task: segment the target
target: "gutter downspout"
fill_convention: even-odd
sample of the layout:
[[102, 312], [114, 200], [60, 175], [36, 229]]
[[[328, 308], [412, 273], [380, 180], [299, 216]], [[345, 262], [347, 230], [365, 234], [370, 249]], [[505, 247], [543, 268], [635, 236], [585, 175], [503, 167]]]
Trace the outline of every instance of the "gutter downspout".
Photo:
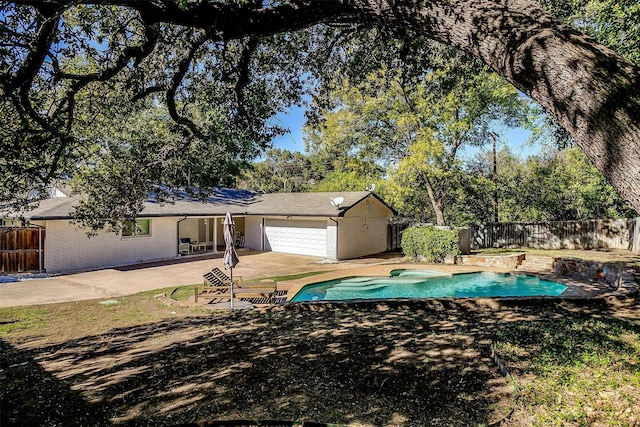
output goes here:
[[339, 260], [339, 243], [338, 245], [339, 239], [339, 231], [338, 227], [339, 225], [338, 221], [334, 219], [331, 217], [329, 217], [329, 220], [333, 221], [336, 225], [336, 243], [335, 241], [336, 247], [336, 255], [335, 257], [336, 261]]
[[[177, 246], [175, 246], [179, 248], [180, 242], [180, 223], [186, 220], [187, 218], [186, 214], [184, 217], [184, 218], [177, 221]], [[176, 254], [179, 255], [181, 254]]]

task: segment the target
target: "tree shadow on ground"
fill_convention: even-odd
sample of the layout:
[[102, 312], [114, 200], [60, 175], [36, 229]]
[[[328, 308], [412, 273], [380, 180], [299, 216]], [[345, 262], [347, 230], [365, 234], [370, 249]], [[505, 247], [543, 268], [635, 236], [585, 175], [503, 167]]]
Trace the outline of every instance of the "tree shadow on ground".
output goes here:
[[89, 403], [79, 390], [71, 390], [72, 383], [59, 380], [54, 374], [46, 370], [34, 360], [31, 352], [18, 349], [0, 338], [0, 426], [20, 426], [105, 425], [109, 424], [107, 413], [103, 407]]
[[[378, 425], [474, 425], [496, 421], [508, 413], [513, 397], [511, 387], [493, 363], [490, 350], [492, 340], [503, 325], [515, 322], [548, 321], [572, 315], [573, 303], [514, 301], [423, 301], [373, 302], [353, 304], [291, 304], [264, 311], [228, 312], [114, 330], [108, 333], [35, 349], [27, 353], [37, 363], [30, 363], [38, 374], [30, 388], [13, 387], [3, 414], [19, 412], [21, 399], [26, 399], [37, 389], [40, 394], [44, 411], [68, 412], [70, 420], [92, 418], [90, 425], [173, 425], [204, 420], [254, 419], [289, 420]], [[37, 404], [30, 423], [5, 423], [1, 425], [69, 425], [64, 422], [47, 422]], [[593, 311], [604, 317], [612, 309], [606, 302], [601, 305], [590, 303]], [[58, 407], [59, 396], [71, 396]], [[46, 388], [38, 384], [53, 383]]]

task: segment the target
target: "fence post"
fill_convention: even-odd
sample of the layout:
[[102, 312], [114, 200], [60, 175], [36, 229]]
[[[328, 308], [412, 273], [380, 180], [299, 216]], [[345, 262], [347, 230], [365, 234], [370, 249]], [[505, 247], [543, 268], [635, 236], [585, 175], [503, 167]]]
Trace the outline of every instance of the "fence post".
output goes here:
[[640, 254], [640, 218], [635, 218], [629, 221], [629, 250], [636, 254]]

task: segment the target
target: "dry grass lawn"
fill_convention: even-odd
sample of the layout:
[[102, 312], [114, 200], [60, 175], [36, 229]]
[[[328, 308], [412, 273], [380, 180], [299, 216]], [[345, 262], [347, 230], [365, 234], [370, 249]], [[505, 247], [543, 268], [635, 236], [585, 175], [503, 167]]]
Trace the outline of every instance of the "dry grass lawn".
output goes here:
[[[509, 301], [469, 300], [375, 302], [351, 304], [293, 304], [260, 310], [208, 313], [181, 304], [166, 305], [148, 292], [118, 299], [118, 304], [105, 305], [92, 301], [0, 310], [0, 426], [124, 425], [129, 426], [192, 425], [198, 421], [231, 420], [277, 420], [375, 426], [560, 425], [640, 425], [640, 391], [640, 305], [636, 299], [563, 302], [548, 300]], [[504, 378], [491, 356], [493, 345], [513, 377]]]

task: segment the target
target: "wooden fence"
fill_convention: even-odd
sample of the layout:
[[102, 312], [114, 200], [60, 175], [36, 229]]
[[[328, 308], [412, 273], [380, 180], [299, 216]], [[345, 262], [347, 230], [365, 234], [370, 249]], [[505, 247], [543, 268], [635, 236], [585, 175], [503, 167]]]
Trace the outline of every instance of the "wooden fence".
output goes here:
[[528, 223], [489, 223], [472, 226], [472, 248], [511, 247], [525, 247], [545, 249], [627, 249], [636, 252], [640, 252], [640, 219], [619, 219], [615, 220], [563, 221]]
[[16, 227], [0, 226], [0, 273], [44, 272], [44, 246], [45, 230], [41, 227]]

